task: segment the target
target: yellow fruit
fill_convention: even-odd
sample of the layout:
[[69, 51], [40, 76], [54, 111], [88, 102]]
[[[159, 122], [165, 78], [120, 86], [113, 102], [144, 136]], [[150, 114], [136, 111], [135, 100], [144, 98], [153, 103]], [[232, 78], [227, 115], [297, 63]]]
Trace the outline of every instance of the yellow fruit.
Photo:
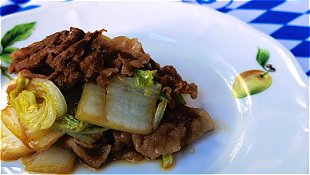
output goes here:
[[233, 95], [237, 98], [243, 98], [247, 96], [256, 94], [261, 92], [267, 89], [272, 83], [272, 78], [269, 74], [265, 74], [265, 72], [260, 70], [251, 70], [243, 72], [236, 77], [232, 87], [232, 91]]

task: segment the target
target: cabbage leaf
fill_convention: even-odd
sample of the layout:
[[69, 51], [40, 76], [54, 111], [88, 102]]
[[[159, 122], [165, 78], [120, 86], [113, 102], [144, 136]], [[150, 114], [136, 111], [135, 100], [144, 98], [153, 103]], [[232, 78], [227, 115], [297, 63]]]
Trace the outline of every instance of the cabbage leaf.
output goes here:
[[160, 122], [164, 115], [165, 110], [167, 105], [167, 102], [165, 101], [163, 101], [159, 103], [156, 109], [155, 116], [152, 123], [153, 127], [153, 131], [154, 130], [159, 126]]
[[[75, 117], [80, 120], [96, 125], [112, 129], [138, 134], [148, 134], [152, 132], [152, 122], [154, 118], [156, 110], [156, 103], [158, 99], [161, 87], [160, 84], [152, 85], [145, 88], [140, 88], [136, 87], [134, 78], [130, 77], [127, 77], [122, 80], [116, 78], [109, 81], [108, 87], [102, 87], [99, 85], [91, 82], [85, 83], [81, 99], [76, 111]], [[148, 89], [149, 95], [145, 96], [145, 89]]]
[[26, 78], [23, 77], [19, 74], [16, 80], [15, 81], [16, 87], [10, 92], [9, 96], [9, 100], [11, 100], [15, 99], [18, 95], [30, 82], [30, 80]]
[[55, 128], [63, 131], [69, 135], [87, 144], [91, 144], [98, 140], [101, 136], [104, 131], [109, 130], [106, 128], [95, 125], [90, 124], [77, 119], [71, 115], [69, 114], [65, 114], [65, 115], [61, 117], [56, 120], [53, 126]]
[[30, 80], [23, 77], [19, 74], [16, 81], [16, 87], [10, 92], [9, 97], [9, 101], [18, 114], [19, 120], [23, 127], [25, 127], [30, 131], [34, 132], [50, 128], [53, 124], [57, 117], [64, 115], [67, 111], [67, 105], [64, 97], [61, 92], [54, 83], [49, 80], [45, 79], [35, 78]]
[[135, 83], [136, 87], [144, 88], [155, 84], [154, 78], [156, 74], [157, 71], [155, 70], [142, 70], [138, 69], [134, 71], [134, 75]]
[[162, 168], [167, 168], [172, 166], [173, 164], [174, 159], [173, 161], [173, 155], [171, 154], [166, 154], [168, 155], [163, 155], [162, 158], [162, 166], [161, 164]]
[[88, 134], [99, 133], [107, 130], [107, 128], [102, 127], [95, 125], [93, 125], [83, 121], [77, 119], [73, 116], [69, 114], [65, 114], [65, 115], [59, 118], [55, 121], [54, 127], [55, 127], [60, 130], [62, 130], [65, 132], [77, 132], [81, 134]]

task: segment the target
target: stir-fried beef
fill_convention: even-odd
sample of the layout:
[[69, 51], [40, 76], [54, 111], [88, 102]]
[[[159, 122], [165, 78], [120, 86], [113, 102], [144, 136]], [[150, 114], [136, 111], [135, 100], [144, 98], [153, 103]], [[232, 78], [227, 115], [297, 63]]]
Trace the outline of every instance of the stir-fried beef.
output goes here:
[[213, 129], [213, 123], [208, 113], [201, 109], [183, 106], [172, 111], [171, 110], [167, 110], [163, 118], [164, 118], [159, 128], [152, 133], [148, 135], [139, 135], [133, 134], [132, 139], [136, 150], [143, 155], [151, 159], [154, 159], [160, 156], [176, 152], [180, 150], [182, 146], [184, 146], [192, 142], [203, 135], [206, 132]]
[[152, 60], [149, 54], [145, 53], [140, 42], [136, 39], [131, 39], [121, 36], [108, 40], [101, 34], [104, 30], [98, 30], [92, 33], [85, 33], [81, 30], [73, 27], [68, 31], [62, 31], [51, 35], [40, 41], [15, 51], [11, 55], [14, 59], [9, 68], [9, 73], [16, 73], [21, 72], [24, 77], [31, 78], [46, 78], [51, 80], [61, 89], [68, 89], [72, 88], [80, 81], [96, 80], [99, 85], [106, 86], [110, 77], [116, 75], [120, 78], [126, 76], [132, 76], [134, 70], [138, 68], [147, 69], [158, 70], [158, 81], [163, 84], [163, 90], [169, 99], [171, 107], [174, 107], [174, 103], [173, 96], [181, 93], [188, 94], [193, 98], [197, 98], [197, 87], [194, 83], [189, 84], [185, 81], [183, 81], [181, 77], [172, 66], [167, 66], [160, 68], [159, 64]]
[[158, 72], [158, 79], [159, 83], [161, 83], [163, 87], [163, 92], [165, 93], [169, 100], [170, 104], [170, 108], [174, 108], [175, 106], [175, 96], [182, 93], [183, 94], [189, 94], [193, 99], [197, 98], [198, 93], [197, 88], [197, 86], [193, 83], [189, 84], [185, 81], [183, 81], [181, 77], [173, 66], [163, 66]]
[[113, 131], [114, 143], [112, 150], [120, 150], [124, 147], [127, 146], [131, 146], [133, 145], [131, 137], [131, 134], [126, 132], [118, 131]]
[[[96, 146], [91, 148], [82, 144], [73, 138], [66, 139], [66, 147], [71, 149], [89, 166], [96, 168], [106, 161], [107, 156], [115, 160], [125, 160], [133, 162], [140, 161], [145, 157], [151, 159], [155, 159], [162, 155], [171, 154], [180, 151], [182, 147], [193, 142], [195, 140], [199, 138], [206, 132], [214, 128], [213, 123], [208, 113], [201, 109], [182, 106], [172, 111], [169, 110], [165, 113], [164, 118], [160, 126], [149, 135], [144, 135], [132, 134], [120, 131], [113, 131], [109, 133], [113, 139], [113, 143], [110, 145], [105, 144], [103, 148]], [[97, 153], [96, 157], [93, 153]], [[105, 137], [109, 137], [106, 134]]]
[[[197, 108], [184, 107], [186, 108], [185, 110], [188, 115], [187, 116], [185, 115], [183, 119], [187, 121], [186, 124], [187, 131], [186, 132], [185, 140], [183, 140], [182, 145], [186, 145], [191, 143], [201, 137], [206, 132], [213, 129], [214, 128], [214, 124], [211, 118], [208, 113], [204, 110]], [[181, 109], [179, 116], [181, 116], [183, 112]]]
[[[65, 148], [72, 150], [88, 165], [95, 168], [99, 168], [107, 159], [116, 160], [125, 160], [135, 162], [145, 158], [150, 159], [155, 159], [162, 155], [171, 154], [180, 151], [181, 148], [199, 138], [206, 132], [214, 128], [213, 122], [207, 112], [201, 109], [187, 107], [175, 100], [180, 94], [189, 94], [192, 98], [196, 98], [198, 94], [197, 87], [193, 82], [189, 84], [181, 78], [173, 66], [166, 66], [162, 68], [144, 51], [140, 42], [136, 39], [130, 39], [123, 36], [117, 37], [113, 39], [108, 39], [101, 34], [104, 30], [85, 33], [81, 30], [76, 28], [70, 28], [70, 31], [61, 31], [47, 37], [41, 41], [34, 43], [27, 47], [15, 51], [11, 55], [14, 59], [9, 68], [9, 72], [14, 73], [21, 73], [24, 77], [31, 78], [44, 78], [49, 79], [55, 83], [61, 90], [73, 88], [79, 82], [95, 81], [102, 86], [106, 86], [112, 76], [116, 76], [121, 79], [127, 76], [132, 76], [135, 69], [152, 70], [157, 70], [157, 74], [156, 81], [162, 84], [162, 92], [167, 96], [170, 108], [166, 110], [163, 118], [158, 128], [148, 135], [141, 135], [112, 130], [105, 131], [99, 144], [89, 145], [68, 136], [64, 138]], [[15, 87], [11, 86], [8, 89], [8, 91]]]
[[140, 161], [144, 159], [143, 155], [137, 152], [134, 148], [130, 147], [131, 148], [126, 148], [122, 150], [121, 150], [118, 152], [111, 152], [111, 154], [110, 155], [114, 158], [112, 159], [119, 160], [125, 160], [131, 162], [136, 162]]
[[[124, 54], [130, 55], [132, 60], [129, 59], [130, 61], [137, 60], [133, 62], [137, 62], [134, 64], [136, 65], [144, 65], [149, 63], [151, 59], [149, 55], [145, 53], [140, 42], [136, 38], [132, 39], [122, 36], [118, 36], [120, 37], [116, 37], [109, 42], [108, 45], [108, 46], [112, 51], [117, 52], [126, 53]], [[133, 63], [131, 64], [134, 65]]]
[[114, 144], [112, 145], [111, 152], [111, 157], [116, 160], [126, 160], [131, 162], [135, 162], [139, 161], [143, 159], [143, 156], [135, 150], [133, 145], [132, 138], [132, 134], [126, 132], [116, 131], [114, 129], [113, 134]]
[[72, 150], [80, 159], [88, 165], [94, 168], [100, 168], [100, 167], [107, 159], [111, 149], [111, 145], [108, 145], [100, 146], [92, 148], [88, 148], [84, 147], [77, 142], [74, 138], [70, 137], [65, 140], [65, 148]]
[[[46, 47], [47, 49], [49, 45], [53, 46], [58, 44], [68, 35], [68, 31], [60, 31], [62, 32], [58, 32], [47, 37], [43, 40], [38, 42], [36, 42], [24, 48], [17, 50], [10, 55], [12, 56], [10, 57], [15, 58], [11, 64], [10, 68], [9, 66], [9, 71], [12, 72], [17, 72], [21, 70], [22, 68], [21, 69], [22, 64], [20, 64], [22, 60], [23, 61], [24, 59], [25, 66], [26, 64], [28, 68], [30, 64], [31, 66], [30, 57], [32, 56], [34, 57], [38, 51], [42, 50], [46, 50]], [[27, 60], [28, 62], [25, 61]]]
[[141, 135], [133, 134], [132, 137], [135, 148], [138, 152], [147, 157], [151, 159], [155, 159], [161, 155], [165, 155], [171, 153], [178, 152], [181, 148], [181, 143], [185, 136], [186, 129], [183, 124], [164, 123], [153, 133], [149, 135]]

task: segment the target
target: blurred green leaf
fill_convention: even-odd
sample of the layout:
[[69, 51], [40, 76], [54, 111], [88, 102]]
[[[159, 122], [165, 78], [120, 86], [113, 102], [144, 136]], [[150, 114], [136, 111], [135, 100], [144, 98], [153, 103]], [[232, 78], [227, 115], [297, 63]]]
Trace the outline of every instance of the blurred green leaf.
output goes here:
[[19, 48], [15, 47], [11, 46], [12, 47], [8, 47], [4, 48], [3, 53], [11, 54], [11, 53]]
[[257, 62], [266, 70], [266, 68], [265, 67], [268, 62], [270, 55], [267, 49], [258, 48], [258, 51], [256, 57]]
[[10, 54], [4, 53], [5, 54], [0, 54], [0, 57], [1, 61], [6, 62], [4, 63], [10, 64], [13, 59], [10, 57]]
[[30, 22], [32, 23], [26, 23], [17, 25], [7, 32], [6, 32], [1, 41], [1, 45], [4, 49], [9, 46], [13, 45], [15, 42], [19, 41], [24, 40], [30, 36], [32, 32], [35, 28], [35, 22]]

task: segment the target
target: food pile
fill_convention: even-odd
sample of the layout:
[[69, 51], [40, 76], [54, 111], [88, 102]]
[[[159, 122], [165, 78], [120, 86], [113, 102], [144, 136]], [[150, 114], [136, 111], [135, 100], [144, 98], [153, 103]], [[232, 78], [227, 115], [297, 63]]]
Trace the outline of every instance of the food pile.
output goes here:
[[12, 160], [21, 158], [26, 170], [32, 172], [55, 173], [66, 173], [71, 172], [77, 159], [89, 167], [97, 169], [101, 167], [106, 163], [116, 160], [124, 160], [135, 162], [145, 159], [162, 159], [162, 168], [170, 167], [173, 161], [173, 155], [214, 127], [213, 121], [205, 110], [197, 108], [187, 107], [182, 95], [188, 95], [195, 100], [198, 94], [196, 84], [184, 81], [173, 66], [166, 66], [162, 67], [151, 58], [149, 54], [145, 53], [140, 42], [136, 39], [130, 39], [121, 35], [112, 39], [102, 34], [106, 30], [98, 30], [94, 32], [85, 32], [77, 28], [70, 28], [70, 30], [61, 31], [53, 34], [40, 41], [15, 51], [10, 56], [14, 58], [9, 67], [9, 72], [18, 74], [17, 78], [7, 87], [8, 103], [6, 108], [1, 111], [1, 160]]

